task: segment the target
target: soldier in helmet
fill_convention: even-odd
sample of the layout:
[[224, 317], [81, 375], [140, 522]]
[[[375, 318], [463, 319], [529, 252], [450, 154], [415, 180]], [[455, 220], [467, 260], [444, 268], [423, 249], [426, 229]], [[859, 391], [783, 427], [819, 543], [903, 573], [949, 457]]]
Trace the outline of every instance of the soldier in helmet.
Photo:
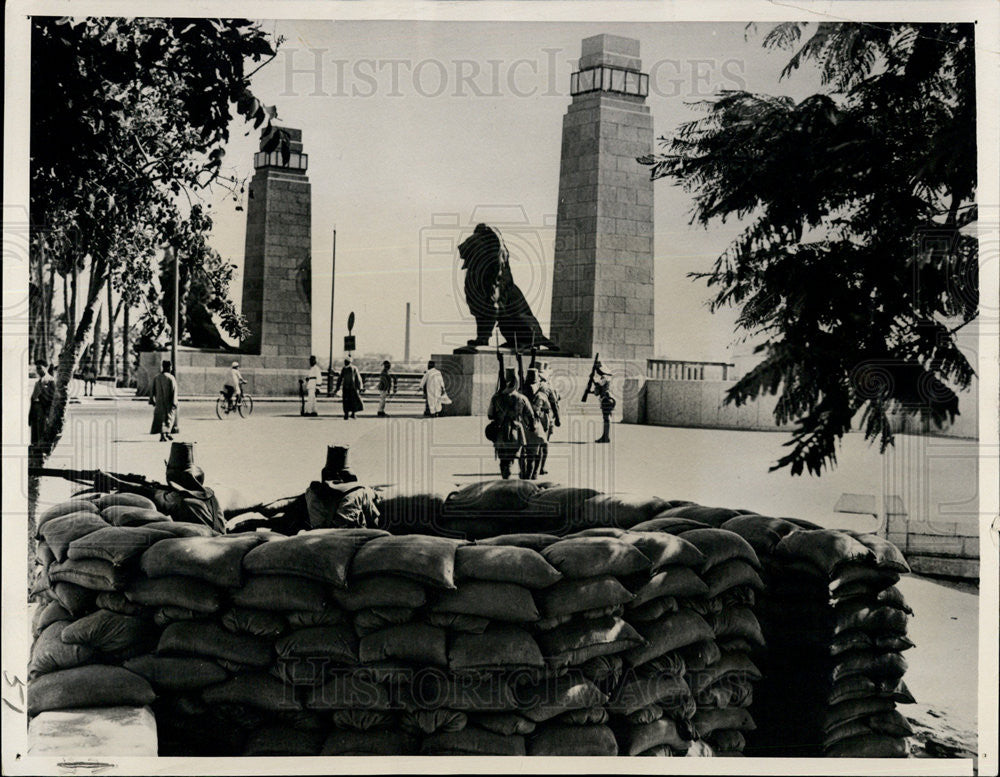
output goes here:
[[496, 456], [500, 462], [501, 475], [505, 480], [510, 477], [512, 464], [527, 441], [528, 430], [534, 427], [535, 417], [531, 407], [525, 396], [517, 390], [518, 382], [515, 370], [505, 369], [503, 386], [492, 398], [488, 412], [491, 423], [487, 428], [487, 437], [493, 442]]
[[601, 443], [610, 443], [610, 423], [611, 415], [618, 402], [610, 392], [610, 379], [614, 373], [604, 371], [601, 362], [597, 361], [595, 365], [594, 386], [593, 390], [599, 398], [603, 419], [603, 435], [594, 442]]

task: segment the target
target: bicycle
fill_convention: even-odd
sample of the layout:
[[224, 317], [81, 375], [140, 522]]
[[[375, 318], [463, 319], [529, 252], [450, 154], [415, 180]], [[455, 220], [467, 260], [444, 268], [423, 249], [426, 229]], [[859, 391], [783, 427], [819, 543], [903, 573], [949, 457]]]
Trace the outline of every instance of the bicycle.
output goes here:
[[216, 412], [217, 416], [220, 420], [233, 412], [238, 412], [241, 418], [247, 418], [253, 413], [253, 397], [245, 392], [230, 399], [226, 398], [226, 393], [223, 389], [216, 401]]

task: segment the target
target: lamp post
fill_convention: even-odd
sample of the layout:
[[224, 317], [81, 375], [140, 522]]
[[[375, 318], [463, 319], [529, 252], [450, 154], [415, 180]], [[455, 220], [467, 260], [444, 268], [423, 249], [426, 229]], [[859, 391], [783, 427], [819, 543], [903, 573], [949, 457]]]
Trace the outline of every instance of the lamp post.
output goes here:
[[333, 352], [334, 300], [335, 278], [336, 246], [336, 227], [334, 226], [332, 234], [333, 240], [331, 271], [330, 324], [330, 331], [328, 360], [327, 393], [329, 397], [333, 392]]

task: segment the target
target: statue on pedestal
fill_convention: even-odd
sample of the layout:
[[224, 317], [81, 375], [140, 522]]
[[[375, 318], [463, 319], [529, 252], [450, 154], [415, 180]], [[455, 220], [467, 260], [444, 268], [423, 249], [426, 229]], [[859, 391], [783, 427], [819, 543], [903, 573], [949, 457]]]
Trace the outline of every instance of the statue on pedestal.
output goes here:
[[466, 299], [477, 325], [476, 338], [468, 341], [468, 346], [456, 352], [470, 352], [479, 347], [488, 345], [494, 327], [498, 327], [505, 340], [502, 347], [525, 351], [535, 348], [558, 350], [558, 346], [544, 335], [523, 294], [514, 281], [510, 270], [509, 252], [498, 230], [480, 222], [475, 228], [473, 234], [459, 245], [458, 250], [466, 274], [464, 284]]

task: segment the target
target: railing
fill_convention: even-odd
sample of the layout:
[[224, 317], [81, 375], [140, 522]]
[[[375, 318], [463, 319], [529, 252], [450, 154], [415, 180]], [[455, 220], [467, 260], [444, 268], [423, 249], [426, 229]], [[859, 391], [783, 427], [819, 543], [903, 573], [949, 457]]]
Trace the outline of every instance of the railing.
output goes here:
[[655, 379], [699, 381], [708, 380], [730, 380], [730, 368], [736, 367], [733, 363], [671, 360], [663, 359], [647, 359], [647, 377]]
[[[392, 372], [396, 380], [397, 398], [424, 398], [418, 387], [423, 373], [416, 373]], [[371, 372], [361, 371], [361, 375], [366, 391], [366, 395], [373, 395], [377, 394], [380, 372]], [[329, 383], [327, 371], [323, 371], [323, 386], [329, 386], [331, 391], [336, 385], [339, 369], [333, 373], [333, 380]]]

